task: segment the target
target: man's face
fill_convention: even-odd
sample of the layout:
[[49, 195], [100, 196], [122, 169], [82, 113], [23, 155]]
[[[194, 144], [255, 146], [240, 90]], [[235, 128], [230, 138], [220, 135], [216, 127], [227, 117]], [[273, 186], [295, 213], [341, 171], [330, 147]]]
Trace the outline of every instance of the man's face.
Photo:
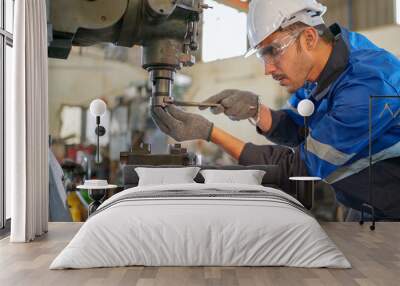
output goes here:
[[275, 80], [279, 81], [280, 85], [286, 88], [289, 93], [293, 93], [304, 85], [312, 68], [312, 59], [303, 44], [302, 32], [295, 33], [283, 32], [276, 32], [263, 41], [259, 50], [264, 50], [265, 52], [262, 57], [264, 61], [265, 71], [265, 75], [271, 75]]

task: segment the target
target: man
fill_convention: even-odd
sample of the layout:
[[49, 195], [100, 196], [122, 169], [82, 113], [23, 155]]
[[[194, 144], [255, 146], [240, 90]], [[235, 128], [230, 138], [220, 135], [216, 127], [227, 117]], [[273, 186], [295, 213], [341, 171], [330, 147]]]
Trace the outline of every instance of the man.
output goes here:
[[[279, 145], [269, 146], [257, 146], [250, 143], [246, 144], [215, 126], [200, 115], [187, 113], [173, 106], [165, 108], [153, 108], [152, 115], [160, 129], [179, 141], [201, 139], [212, 141], [239, 160], [239, 164], [278, 164], [285, 177], [304, 175], [317, 176], [332, 184], [338, 200], [348, 207], [360, 210], [363, 202], [368, 201], [369, 126], [370, 96], [400, 96], [400, 62], [396, 57], [376, 46], [362, 35], [348, 31], [336, 24], [328, 28], [324, 24], [322, 17], [327, 8], [313, 0], [254, 0], [250, 2], [248, 18], [248, 31], [251, 48], [250, 53], [255, 52], [264, 62], [266, 75], [270, 75], [292, 94], [285, 109], [275, 111], [259, 103], [259, 96], [249, 92], [237, 90], [226, 90], [206, 100], [211, 103], [218, 103], [222, 106], [211, 110], [217, 114], [222, 112], [233, 120], [249, 119], [256, 124], [258, 132]], [[400, 121], [397, 112], [400, 108], [400, 98], [380, 98], [371, 101], [372, 130], [371, 137], [373, 143], [371, 152], [375, 169], [374, 202], [379, 218], [400, 218]], [[295, 111], [299, 102], [307, 98], [315, 104], [315, 111], [308, 120], [310, 131], [306, 139], [302, 130], [304, 126], [303, 118]]]

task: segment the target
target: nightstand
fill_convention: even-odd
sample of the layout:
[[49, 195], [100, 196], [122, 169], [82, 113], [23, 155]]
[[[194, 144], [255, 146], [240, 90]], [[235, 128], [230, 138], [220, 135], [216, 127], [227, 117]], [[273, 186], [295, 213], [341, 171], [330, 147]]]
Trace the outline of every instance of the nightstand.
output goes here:
[[314, 198], [314, 194], [315, 184], [317, 181], [321, 181], [321, 178], [317, 177], [290, 177], [289, 180], [293, 182], [295, 185], [296, 195], [296, 199], [302, 203], [306, 209], [310, 210], [313, 208]]
[[114, 189], [118, 187], [117, 185], [109, 185], [106, 180], [85, 180], [85, 181], [84, 185], [77, 186], [77, 189], [84, 189], [88, 190], [88, 194], [92, 201], [88, 208], [88, 216], [89, 216], [94, 213], [104, 200], [105, 196], [106, 198], [107, 193], [110, 189]]

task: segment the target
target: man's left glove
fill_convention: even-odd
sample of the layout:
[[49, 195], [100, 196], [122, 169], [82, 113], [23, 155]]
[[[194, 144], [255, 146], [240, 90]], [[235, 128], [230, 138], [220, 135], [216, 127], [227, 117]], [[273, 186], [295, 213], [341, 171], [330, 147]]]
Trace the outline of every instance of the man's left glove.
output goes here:
[[213, 123], [209, 121], [202, 116], [197, 114], [187, 113], [176, 107], [172, 105], [170, 105], [165, 108], [159, 107], [151, 107], [151, 114], [154, 121], [161, 131], [170, 136], [179, 142], [183, 141], [201, 139], [205, 140], [210, 141], [211, 132], [213, 127]]

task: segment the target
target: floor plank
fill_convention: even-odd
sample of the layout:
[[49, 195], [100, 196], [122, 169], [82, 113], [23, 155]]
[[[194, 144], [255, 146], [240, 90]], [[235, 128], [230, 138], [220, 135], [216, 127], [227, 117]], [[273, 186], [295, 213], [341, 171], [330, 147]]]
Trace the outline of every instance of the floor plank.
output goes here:
[[81, 223], [49, 223], [49, 233], [29, 244], [10, 244], [8, 238], [0, 240], [0, 285], [4, 286], [31, 285], [69, 285], [125, 285], [148, 286], [179, 286], [183, 285], [204, 286], [215, 286], [219, 285], [238, 286], [295, 285], [313, 286], [326, 285], [383, 286], [399, 285], [398, 274], [400, 270], [400, 223], [378, 223], [376, 231], [370, 232], [368, 225], [360, 226], [356, 223], [322, 223], [323, 228], [343, 252], [352, 264], [353, 268], [348, 270], [334, 269], [313, 269], [274, 267], [128, 267], [74, 270], [64, 270], [50, 271], [48, 267], [57, 254], [61, 251], [81, 227]]

